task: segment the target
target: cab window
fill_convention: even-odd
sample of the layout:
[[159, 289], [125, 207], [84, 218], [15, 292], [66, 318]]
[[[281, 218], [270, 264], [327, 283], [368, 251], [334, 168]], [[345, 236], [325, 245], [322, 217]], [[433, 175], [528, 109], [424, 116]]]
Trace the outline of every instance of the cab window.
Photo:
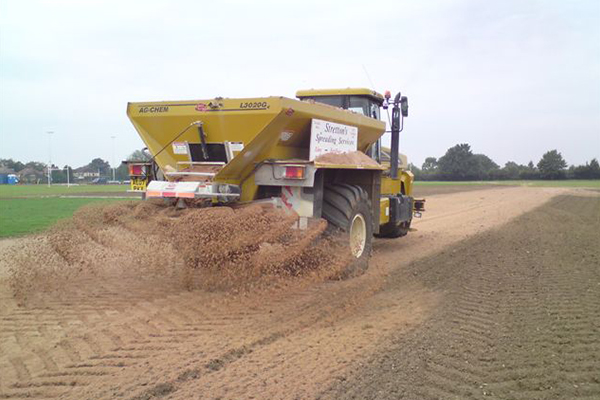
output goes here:
[[380, 114], [379, 105], [370, 99], [366, 97], [356, 96], [349, 96], [349, 100], [348, 109], [350, 110], [364, 115], [376, 119], [380, 119]]
[[370, 103], [368, 99], [363, 97], [354, 96], [350, 96], [349, 99], [348, 110], [365, 115], [366, 116], [370, 116]]
[[370, 112], [370, 116], [375, 119], [380, 120], [380, 105], [374, 102], [370, 102], [371, 104]]
[[315, 102], [327, 104], [336, 107], [341, 108], [345, 108], [344, 100], [344, 96], [318, 96], [314, 97], [309, 97], [305, 99], [308, 99], [316, 101]]
[[313, 97], [307, 97], [302, 99], [307, 100], [312, 100], [319, 103], [323, 103], [332, 106], [345, 109], [376, 119], [380, 119], [380, 105], [367, 97], [361, 96], [315, 96]]

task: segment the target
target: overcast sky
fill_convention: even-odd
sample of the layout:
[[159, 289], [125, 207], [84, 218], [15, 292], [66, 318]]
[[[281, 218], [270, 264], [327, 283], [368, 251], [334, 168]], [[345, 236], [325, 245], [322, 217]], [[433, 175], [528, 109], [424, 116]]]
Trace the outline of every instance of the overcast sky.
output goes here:
[[501, 165], [510, 160], [520, 163], [537, 162], [545, 151], [557, 148], [571, 165], [600, 157], [600, 1], [458, 0], [432, 1], [241, 1], [60, 1], [0, 0], [0, 158], [47, 161], [49, 156], [48, 131], [52, 131], [52, 162], [80, 166], [99, 156], [112, 162], [111, 140], [113, 135], [117, 162], [143, 145], [125, 114], [127, 101], [203, 99], [215, 97], [293, 96], [298, 88], [371, 87], [379, 91], [400, 91], [409, 97], [410, 112], [401, 141], [401, 151], [419, 166], [428, 155], [438, 157], [456, 143], [470, 143], [474, 152], [487, 154]]

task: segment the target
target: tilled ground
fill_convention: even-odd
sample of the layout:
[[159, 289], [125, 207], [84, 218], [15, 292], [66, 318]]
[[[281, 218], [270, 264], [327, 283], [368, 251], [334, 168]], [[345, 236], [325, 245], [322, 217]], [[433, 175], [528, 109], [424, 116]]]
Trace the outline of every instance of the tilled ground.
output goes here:
[[444, 295], [439, 305], [423, 324], [406, 333], [393, 335], [372, 357], [341, 382], [329, 390], [323, 398], [346, 399], [488, 399], [600, 399], [600, 199], [592, 197], [559, 196], [543, 206], [516, 219], [502, 228], [481, 234], [441, 253], [415, 263], [403, 270], [395, 272], [386, 289], [390, 290], [407, 285], [417, 284]]
[[413, 195], [417, 198], [426, 198], [433, 195], [449, 194], [463, 192], [467, 192], [485, 190], [499, 188], [498, 185], [484, 183], [478, 184], [449, 184], [429, 185], [416, 183], [413, 189]]
[[[119, 228], [113, 228], [100, 234], [83, 230], [63, 240], [84, 240], [78, 248], [91, 258], [99, 258], [108, 272], [95, 269], [93, 274], [70, 271], [59, 291], [53, 281], [47, 288], [37, 282], [35, 298], [14, 297], [8, 283], [6, 259], [0, 266], [0, 398], [146, 399], [159, 398], [248, 399], [252, 398], [297, 399], [326, 397], [375, 398], [463, 398], [495, 395], [504, 398], [531, 398], [534, 393], [598, 395], [598, 383], [589, 372], [598, 369], [598, 339], [589, 328], [598, 330], [598, 249], [589, 245], [598, 238], [598, 197], [562, 197], [514, 222], [514, 218], [567, 191], [555, 189], [499, 188], [441, 195], [428, 198], [428, 212], [406, 239], [377, 241], [370, 269], [364, 276], [347, 281], [327, 280], [318, 274], [302, 275], [290, 274], [269, 284], [241, 291], [200, 289], [188, 290], [190, 277], [146, 271], [140, 267], [154, 260], [143, 259], [124, 264], [135, 243], [136, 231], [126, 231], [128, 240], [117, 247], [121, 255], [108, 255]], [[7, 247], [47, 246], [32, 239], [0, 242], [4, 254]], [[557, 216], [563, 229], [554, 231], [555, 237], [544, 233]], [[177, 249], [167, 248], [157, 252], [167, 264], [171, 254], [176, 259]], [[536, 378], [553, 387], [555, 392], [536, 392]], [[501, 232], [523, 226], [529, 236]], [[58, 262], [52, 257], [83, 257], [72, 253], [49, 257], [48, 266]], [[560, 260], [571, 263], [569, 268], [551, 267]], [[576, 237], [581, 246], [570, 247]], [[562, 348], [567, 340], [573, 348]]]

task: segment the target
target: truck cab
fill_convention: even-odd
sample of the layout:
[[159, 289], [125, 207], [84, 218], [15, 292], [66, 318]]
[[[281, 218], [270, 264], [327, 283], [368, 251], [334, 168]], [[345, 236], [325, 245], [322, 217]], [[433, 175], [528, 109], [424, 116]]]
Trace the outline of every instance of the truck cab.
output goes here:
[[[403, 201], [408, 201], [412, 203], [410, 207], [420, 217], [420, 211], [424, 211], [424, 200], [417, 200], [412, 197], [412, 185], [415, 177], [408, 169], [407, 157], [398, 151], [399, 143], [399, 135], [403, 127], [403, 117], [408, 116], [408, 99], [398, 94], [393, 102], [395, 106], [392, 118], [392, 144], [391, 149], [382, 146], [382, 137], [373, 143], [365, 153], [386, 168], [382, 175], [381, 182], [381, 211], [380, 220], [390, 222], [382, 225], [380, 235], [387, 237], [397, 237], [406, 235], [410, 226], [410, 220], [399, 224], [392, 221], [390, 210], [401, 209]], [[321, 103], [351, 111], [381, 121], [381, 108], [387, 110], [391, 99], [390, 93], [386, 92], [385, 96], [375, 91], [364, 88], [346, 88], [342, 89], [301, 90], [296, 93], [296, 97], [303, 101]]]
[[301, 100], [322, 103], [354, 112], [379, 120], [380, 120], [380, 109], [386, 99], [378, 92], [362, 88], [347, 88], [345, 89], [306, 90], [301, 90], [296, 93], [296, 97]]
[[[303, 90], [297, 91], [296, 96], [300, 100], [325, 104], [354, 112], [377, 120], [381, 120], [381, 108], [388, 109], [389, 93], [386, 93], [386, 97], [375, 91], [364, 88], [344, 88], [346, 89]], [[371, 147], [367, 152], [369, 156], [381, 164], [389, 166], [390, 162], [390, 149], [382, 146], [382, 140], [380, 137]], [[407, 158], [404, 154], [399, 154], [399, 167], [403, 170], [407, 169]]]

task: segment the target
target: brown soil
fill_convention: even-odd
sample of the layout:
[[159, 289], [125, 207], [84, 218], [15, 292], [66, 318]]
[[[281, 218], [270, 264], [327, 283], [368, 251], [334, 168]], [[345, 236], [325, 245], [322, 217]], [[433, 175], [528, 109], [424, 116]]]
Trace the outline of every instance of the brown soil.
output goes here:
[[498, 185], [486, 184], [453, 185], [446, 185], [424, 186], [420, 186], [418, 183], [413, 186], [413, 196], [418, 198], [429, 197], [429, 196], [447, 194], [463, 192], [468, 192], [498, 188]]
[[380, 165], [374, 160], [362, 152], [360, 151], [353, 151], [355, 152], [341, 153], [328, 153], [318, 156], [314, 161], [318, 163], [325, 164], [329, 164], [342, 165], [346, 164], [351, 165], [356, 165], [366, 167], [372, 166], [375, 167], [380, 167]]
[[[357, 381], [360, 364], [368, 360], [375, 369], [381, 352], [401, 340], [424, 336], [431, 329], [440, 334], [440, 326], [434, 324], [459, 295], [493, 290], [495, 280], [514, 281], [515, 301], [502, 304], [503, 313], [536, 303], [523, 288], [535, 282], [527, 268], [523, 277], [514, 269], [488, 277], [472, 268], [463, 273], [421, 259], [445, 251], [447, 257], [456, 257], [450, 246], [499, 226], [563, 193], [564, 189], [502, 188], [436, 196], [428, 200], [428, 212], [405, 239], [375, 241], [371, 267], [365, 275], [346, 281], [330, 280], [342, 264], [328, 243], [305, 240], [277, 222], [286, 219], [259, 208], [175, 212], [146, 202], [140, 205], [116, 205], [101, 212], [82, 211], [71, 223], [44, 236], [0, 242], [3, 258], [0, 262], [0, 398], [55, 398], [128, 399], [177, 398], [238, 399], [261, 398], [285, 399], [331, 397], [354, 391], [356, 398], [373, 397], [374, 389]], [[597, 318], [598, 303], [579, 308], [593, 293], [581, 298], [567, 297], [569, 314], [558, 314], [554, 325], [540, 325], [558, 334], [557, 327], [572, 322], [569, 340], [592, 355], [598, 344], [585, 333], [584, 317]], [[476, 297], [464, 304], [486, 304], [478, 314], [452, 314], [463, 319], [456, 326], [472, 331], [486, 322], [494, 307]], [[510, 253], [505, 245], [501, 253], [482, 247], [469, 258], [496, 265], [510, 259]], [[476, 354], [470, 361], [477, 371], [479, 333], [456, 343], [456, 354]], [[562, 284], [556, 275], [553, 291], [566, 291], [573, 282], [586, 282], [587, 272], [581, 272], [580, 279]], [[541, 247], [534, 255], [552, 256], [568, 247]], [[564, 336], [549, 338], [548, 347], [565, 340]], [[597, 367], [595, 360], [583, 359], [585, 367]], [[422, 353], [415, 347], [412, 354], [428, 357], [427, 346]], [[199, 224], [211, 228], [200, 231], [188, 228]], [[220, 240], [225, 237], [234, 238], [226, 248]], [[552, 314], [556, 301], [542, 309]], [[315, 237], [323, 227], [317, 225], [310, 231]], [[584, 229], [578, 237], [583, 241], [590, 232]], [[403, 359], [394, 365], [415, 365]], [[239, 212], [249, 223], [240, 224]], [[343, 379], [349, 386], [334, 386]], [[509, 341], [492, 335], [490, 340]], [[255, 246], [248, 237], [264, 244]], [[536, 262], [533, 254], [524, 261]], [[563, 221], [570, 212], [559, 215]], [[472, 339], [473, 353], [467, 345]], [[597, 198], [587, 198], [594, 205]]]
[[0, 257], [9, 268], [9, 283], [19, 303], [28, 304], [52, 292], [54, 296], [62, 296], [76, 288], [80, 290], [81, 280], [92, 278], [98, 280], [134, 278], [139, 281], [160, 279], [162, 283], [185, 289], [200, 288], [238, 292], [259, 286], [271, 286], [274, 280], [291, 276], [336, 275], [342, 266], [333, 255], [324, 255], [318, 262], [313, 256], [325, 243], [314, 243], [326, 227], [326, 222], [311, 225], [307, 232], [290, 229], [297, 217], [271, 207], [252, 205], [234, 209], [227, 207], [177, 209], [164, 205], [160, 200], [139, 203], [125, 203], [87, 206], [76, 212], [73, 219], [59, 223], [50, 232], [36, 236], [6, 251]]
[[400, 334], [394, 333], [382, 343], [376, 353], [324, 394], [321, 398], [348, 399], [596, 399], [600, 396], [600, 197], [559, 196], [543, 206], [498, 229], [481, 234], [450, 249], [394, 272], [384, 291], [399, 291], [415, 285], [443, 295], [439, 305], [423, 324]]
[[[206, 165], [193, 165], [181, 169], [181, 172], [202, 173], [217, 174], [224, 166]], [[183, 175], [174, 178], [173, 180], [179, 182], [198, 182], [196, 181], [205, 182], [212, 181], [212, 177], [210, 176], [187, 175]]]

